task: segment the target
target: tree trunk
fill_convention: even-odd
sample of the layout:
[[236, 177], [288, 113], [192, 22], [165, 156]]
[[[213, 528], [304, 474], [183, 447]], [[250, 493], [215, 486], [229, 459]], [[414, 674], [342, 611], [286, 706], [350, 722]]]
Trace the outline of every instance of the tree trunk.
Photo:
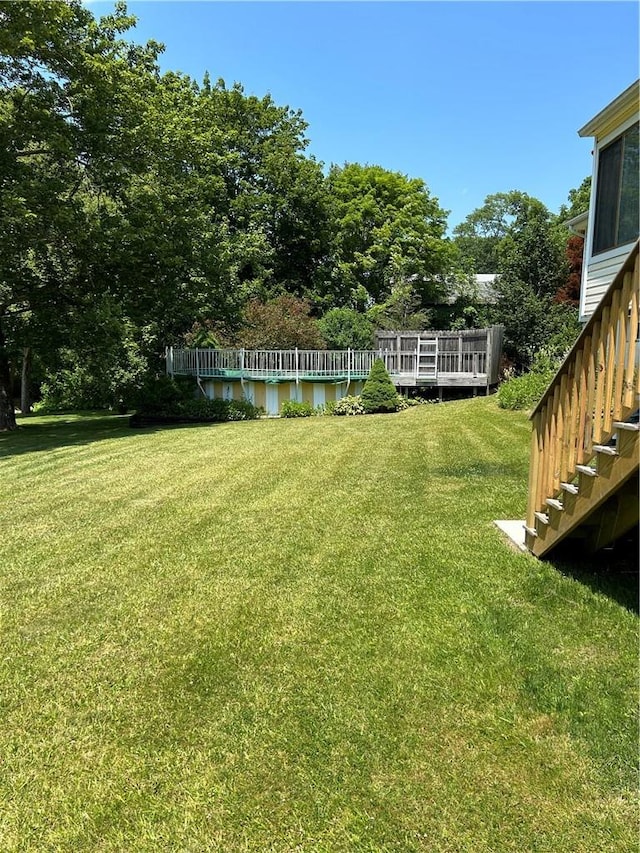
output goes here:
[[0, 324], [0, 431], [16, 429], [16, 425], [15, 412], [13, 403], [9, 360], [6, 348], [6, 340]]
[[21, 378], [21, 403], [20, 407], [23, 415], [31, 412], [31, 395], [30, 393], [32, 361], [32, 351], [31, 347], [25, 347], [23, 350], [22, 373]]

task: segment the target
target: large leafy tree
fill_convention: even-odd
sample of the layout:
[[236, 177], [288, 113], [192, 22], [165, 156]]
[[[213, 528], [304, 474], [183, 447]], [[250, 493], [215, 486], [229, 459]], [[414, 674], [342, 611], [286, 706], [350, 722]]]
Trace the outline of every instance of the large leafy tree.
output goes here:
[[[33, 1], [0, 4], [0, 209], [3, 217], [0, 235], [0, 429], [15, 427], [10, 385], [9, 354], [19, 341], [10, 341], [7, 335], [43, 325], [43, 318], [62, 330], [79, 297], [100, 286], [94, 274], [101, 241], [96, 241], [107, 199], [116, 199], [128, 173], [142, 167], [146, 157], [143, 116], [147, 96], [155, 84], [158, 45], [134, 46], [120, 37], [134, 22], [118, 3], [113, 14], [98, 21], [76, 0]], [[30, 322], [16, 323], [15, 316], [23, 314]]]
[[420, 298], [428, 301], [440, 287], [441, 277], [451, 266], [451, 249], [445, 238], [446, 214], [421, 179], [411, 179], [400, 173], [386, 170], [381, 167], [353, 163], [331, 169], [328, 178], [333, 207], [335, 234], [335, 299], [360, 307], [368, 304], [384, 302], [390, 295], [394, 284], [410, 282]]
[[496, 273], [499, 267], [500, 259], [499, 252], [502, 241], [507, 235], [517, 215], [526, 207], [529, 198], [526, 193], [516, 190], [503, 193], [497, 193], [487, 196], [482, 206], [471, 212], [464, 221], [454, 228], [454, 241], [462, 256], [470, 262], [476, 272], [487, 274]]
[[545, 346], [554, 355], [559, 355], [578, 333], [574, 283], [571, 279], [567, 250], [569, 235], [562, 223], [567, 217], [583, 210], [588, 201], [588, 180], [568, 195], [572, 210], [565, 208], [562, 216], [553, 216], [541, 201], [518, 190], [488, 196], [482, 206], [470, 214], [454, 231], [456, 246], [464, 260], [478, 272], [499, 273], [494, 287], [498, 302], [485, 308], [485, 319], [505, 325], [505, 352], [519, 369], [527, 369], [537, 352]]
[[[135, 23], [122, 4], [98, 23], [77, 0], [1, 4], [0, 59], [0, 199], [4, 225], [0, 240], [0, 426], [14, 426], [8, 361], [34, 345], [55, 369], [62, 363], [67, 374], [86, 373], [86, 344], [78, 330], [86, 329], [86, 316], [96, 314], [91, 346], [115, 353], [114, 328], [123, 329], [122, 352], [133, 342], [152, 365], [165, 344], [179, 339], [197, 321], [214, 321], [217, 328], [238, 329], [247, 299], [287, 293], [310, 296], [330, 280], [328, 193], [320, 165], [306, 156], [305, 123], [300, 113], [275, 105], [270, 97], [247, 96], [240, 85], [212, 84], [206, 76], [201, 86], [182, 74], [158, 75], [158, 45], [136, 46], [121, 37]], [[102, 322], [104, 304], [119, 323]], [[85, 365], [80, 372], [71, 365], [73, 360]]]
[[589, 210], [591, 187], [591, 175], [584, 179], [579, 187], [570, 190], [568, 194], [568, 204], [563, 204], [560, 209], [559, 214], [559, 220], [565, 220], [570, 219]]
[[147, 116], [154, 142], [148, 170], [132, 181], [111, 230], [110, 278], [120, 282], [128, 314], [147, 330], [147, 342], [153, 342], [156, 349], [182, 335], [195, 321], [212, 324], [232, 335], [242, 323], [242, 309], [249, 298], [267, 300], [282, 293], [308, 297], [314, 290], [328, 253], [328, 225], [324, 179], [319, 165], [304, 156], [306, 126], [299, 113], [274, 104], [270, 97], [247, 96], [239, 84], [228, 89], [222, 80], [212, 86], [207, 77], [200, 86], [184, 75], [170, 73], [161, 78]]
[[498, 259], [498, 277], [494, 286], [497, 296], [495, 319], [505, 325], [505, 350], [519, 368], [525, 368], [530, 365], [536, 352], [546, 345], [553, 344], [553, 338], [563, 338], [563, 331], [569, 325], [573, 329], [573, 313], [565, 307], [556, 304], [556, 295], [566, 281], [568, 272], [565, 254], [565, 237], [558, 228], [556, 219], [539, 200], [524, 195], [514, 209], [515, 216], [499, 246]]
[[336, 308], [329, 309], [318, 321], [318, 326], [328, 348], [341, 350], [346, 349], [367, 350], [372, 348], [374, 343], [374, 325], [368, 317], [355, 309], [346, 307]]

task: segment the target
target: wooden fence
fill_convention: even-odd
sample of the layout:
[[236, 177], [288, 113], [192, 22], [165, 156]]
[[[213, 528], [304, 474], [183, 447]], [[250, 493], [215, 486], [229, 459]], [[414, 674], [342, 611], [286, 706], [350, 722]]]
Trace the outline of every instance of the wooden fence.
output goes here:
[[494, 385], [498, 383], [503, 334], [503, 326], [494, 326], [482, 329], [402, 331], [384, 330], [376, 331], [376, 346], [384, 355], [388, 363], [389, 372], [400, 375], [408, 375], [416, 372], [416, 360], [421, 344], [431, 340], [436, 342], [437, 358], [437, 374], [453, 376], [483, 377], [483, 384]]
[[615, 423], [626, 421], [637, 410], [640, 391], [640, 371], [638, 367], [638, 317], [639, 264], [638, 242], [614, 280], [531, 416], [533, 424], [528, 494], [527, 527], [534, 528], [535, 513], [545, 511], [547, 499], [554, 498], [560, 493], [561, 483], [569, 483], [576, 478], [579, 466], [586, 464], [594, 457], [598, 446], [606, 445], [616, 431]]

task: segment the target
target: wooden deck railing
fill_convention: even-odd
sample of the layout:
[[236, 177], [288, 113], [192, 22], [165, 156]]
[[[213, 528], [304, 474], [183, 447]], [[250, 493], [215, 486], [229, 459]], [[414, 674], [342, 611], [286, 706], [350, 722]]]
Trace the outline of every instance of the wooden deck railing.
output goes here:
[[[295, 380], [310, 377], [318, 379], [366, 379], [376, 358], [381, 357], [392, 377], [415, 376], [418, 372], [418, 355], [417, 351], [359, 350], [297, 350], [195, 349], [170, 348], [167, 352], [167, 371], [171, 374], [186, 374], [204, 377], [220, 378], [227, 377], [250, 379], [279, 379]], [[438, 373], [463, 374], [482, 377], [487, 373], [490, 356], [486, 350], [470, 350], [462, 353], [442, 351], [437, 353], [437, 361], [434, 365], [432, 377], [436, 378]]]
[[556, 497], [560, 492], [560, 484], [573, 481], [577, 474], [577, 466], [587, 464], [595, 455], [594, 446], [607, 444], [615, 431], [614, 422], [626, 421], [637, 408], [640, 389], [640, 371], [638, 365], [638, 320], [639, 256], [637, 243], [530, 417], [533, 423], [528, 493], [527, 528], [534, 528], [535, 513], [546, 511], [546, 499]]

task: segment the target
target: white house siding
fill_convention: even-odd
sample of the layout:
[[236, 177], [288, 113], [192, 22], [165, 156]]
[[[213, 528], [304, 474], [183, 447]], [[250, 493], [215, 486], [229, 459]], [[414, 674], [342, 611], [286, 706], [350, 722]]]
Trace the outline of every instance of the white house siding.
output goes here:
[[325, 385], [318, 383], [313, 386], [313, 407], [324, 405], [326, 401], [325, 392]]
[[635, 244], [631, 243], [617, 248], [606, 253], [604, 259], [598, 259], [598, 255], [592, 258], [587, 262], [586, 272], [581, 289], [580, 310], [580, 320], [585, 323], [592, 314], [626, 259]]

